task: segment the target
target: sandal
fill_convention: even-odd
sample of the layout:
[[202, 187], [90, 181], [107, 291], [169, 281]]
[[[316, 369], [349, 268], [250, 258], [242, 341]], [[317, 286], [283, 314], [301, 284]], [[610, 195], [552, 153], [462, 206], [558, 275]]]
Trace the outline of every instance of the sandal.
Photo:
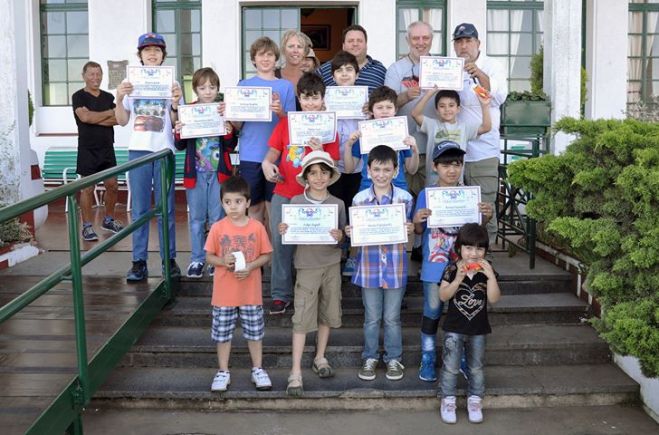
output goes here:
[[328, 378], [334, 376], [334, 370], [330, 365], [327, 359], [323, 357], [314, 361], [312, 367], [312, 371], [317, 374], [321, 378]]
[[286, 390], [286, 394], [289, 396], [298, 397], [303, 395], [303, 384], [301, 375], [295, 375], [291, 374], [288, 378], [288, 384]]

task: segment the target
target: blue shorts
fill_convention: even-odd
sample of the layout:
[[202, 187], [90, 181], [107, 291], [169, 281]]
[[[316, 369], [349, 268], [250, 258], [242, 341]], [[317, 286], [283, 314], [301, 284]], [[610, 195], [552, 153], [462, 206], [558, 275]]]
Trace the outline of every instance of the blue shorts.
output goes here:
[[263, 309], [261, 305], [247, 305], [238, 307], [219, 307], [213, 306], [212, 313], [212, 326], [211, 337], [213, 341], [221, 343], [228, 342], [232, 340], [238, 314], [240, 314], [241, 324], [243, 331], [243, 336], [246, 340], [255, 341], [259, 341], [263, 339], [265, 326]]
[[244, 178], [250, 187], [250, 196], [251, 204], [255, 205], [263, 201], [271, 201], [275, 185], [275, 184], [267, 181], [262, 171], [261, 163], [245, 161], [241, 161], [239, 167], [240, 176]]

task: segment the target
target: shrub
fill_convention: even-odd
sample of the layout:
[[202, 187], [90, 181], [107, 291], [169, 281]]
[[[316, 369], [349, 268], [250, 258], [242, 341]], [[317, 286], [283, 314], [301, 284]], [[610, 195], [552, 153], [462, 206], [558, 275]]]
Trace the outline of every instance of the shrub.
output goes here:
[[512, 163], [508, 171], [511, 183], [535, 194], [527, 207], [529, 215], [541, 222], [549, 233], [554, 235], [588, 266], [586, 282], [590, 292], [597, 297], [603, 308], [602, 319], [592, 322], [616, 352], [638, 356], [644, 373], [648, 376], [659, 376], [659, 125], [635, 120], [605, 120], [589, 121], [564, 118], [554, 126], [558, 130], [575, 134], [577, 138], [561, 156], [548, 155], [540, 158]]

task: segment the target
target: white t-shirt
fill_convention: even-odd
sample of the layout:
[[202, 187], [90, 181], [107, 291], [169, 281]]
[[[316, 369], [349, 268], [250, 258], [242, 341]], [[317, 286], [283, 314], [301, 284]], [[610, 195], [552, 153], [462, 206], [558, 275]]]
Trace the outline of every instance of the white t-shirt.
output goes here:
[[[170, 117], [171, 99], [138, 99], [127, 96], [123, 100], [123, 106], [129, 113], [129, 121], [128, 126], [131, 132], [128, 149], [132, 151], [144, 151], [155, 152], [167, 148], [175, 152], [172, 121]], [[185, 104], [182, 96], [178, 104]]]
[[[500, 136], [499, 132], [501, 115], [500, 108], [506, 98], [508, 93], [507, 76], [503, 68], [497, 61], [487, 57], [482, 51], [476, 62], [476, 66], [489, 76], [490, 84], [490, 93], [492, 97], [490, 105], [490, 112], [492, 124], [492, 130], [468, 141], [465, 162], [479, 161], [495, 157], [499, 159], [500, 151]], [[482, 110], [478, 98], [472, 88], [474, 83], [469, 75], [465, 73], [463, 90], [459, 92], [461, 103], [461, 110], [457, 118], [466, 123], [474, 123], [478, 125], [482, 124]]]
[[432, 151], [437, 144], [445, 140], [450, 140], [455, 142], [460, 145], [461, 149], [466, 151], [468, 141], [477, 137], [480, 124], [462, 122], [459, 120], [454, 123], [443, 122], [436, 119], [424, 116], [423, 122], [419, 130], [428, 135], [426, 162], [426, 186], [436, 185], [437, 175], [432, 169]]

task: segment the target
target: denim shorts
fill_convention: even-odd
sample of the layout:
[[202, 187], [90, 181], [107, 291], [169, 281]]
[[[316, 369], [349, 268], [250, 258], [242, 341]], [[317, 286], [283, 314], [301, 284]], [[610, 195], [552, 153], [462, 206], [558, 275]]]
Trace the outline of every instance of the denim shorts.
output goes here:
[[274, 183], [267, 182], [263, 173], [261, 163], [245, 161], [241, 161], [239, 168], [240, 176], [244, 178], [250, 187], [250, 199], [252, 206], [264, 201], [271, 201], [273, 193], [275, 187]]
[[244, 339], [252, 341], [259, 341], [263, 339], [265, 326], [263, 309], [261, 305], [246, 305], [238, 307], [217, 307], [213, 306], [212, 313], [212, 326], [211, 337], [213, 341], [220, 343], [229, 342], [232, 340], [238, 316], [240, 314], [241, 323]]

